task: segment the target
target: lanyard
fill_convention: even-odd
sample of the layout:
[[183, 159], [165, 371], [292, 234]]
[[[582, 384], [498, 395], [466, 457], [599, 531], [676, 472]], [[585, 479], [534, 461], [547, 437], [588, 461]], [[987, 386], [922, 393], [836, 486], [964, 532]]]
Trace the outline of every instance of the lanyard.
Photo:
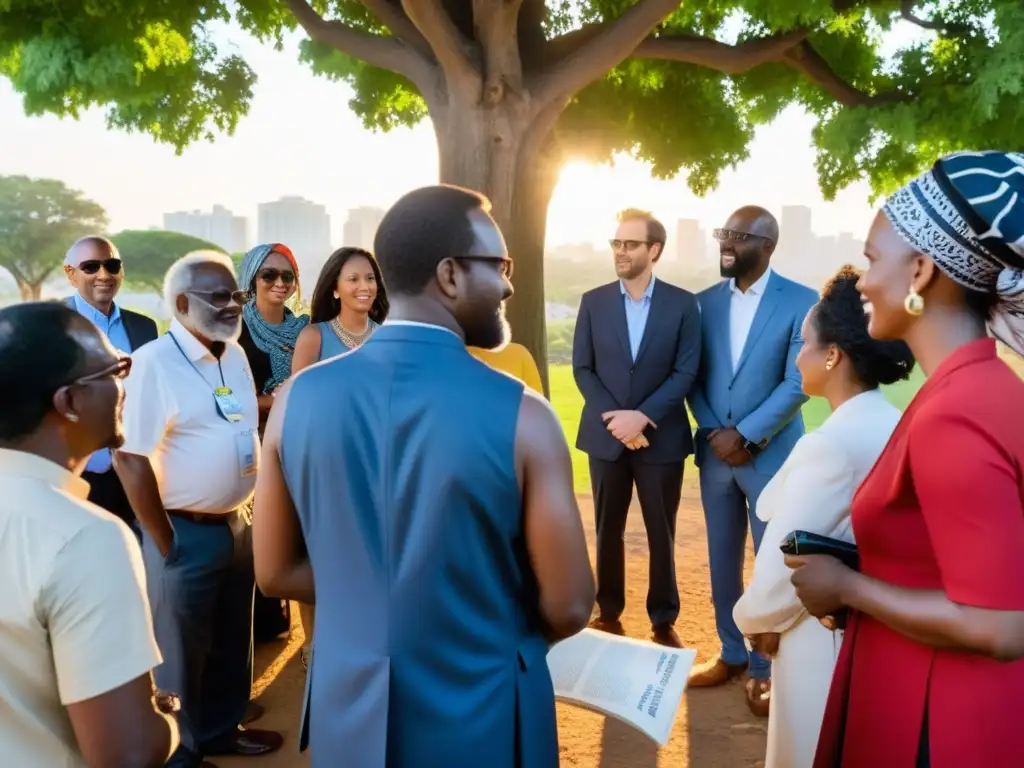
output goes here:
[[175, 337], [173, 333], [168, 333], [176, 347], [185, 359], [201, 379], [217, 393], [219, 389], [228, 389], [225, 382], [223, 371], [221, 365], [221, 359], [217, 357], [217, 361], [221, 384], [221, 388], [213, 387], [185, 352]]

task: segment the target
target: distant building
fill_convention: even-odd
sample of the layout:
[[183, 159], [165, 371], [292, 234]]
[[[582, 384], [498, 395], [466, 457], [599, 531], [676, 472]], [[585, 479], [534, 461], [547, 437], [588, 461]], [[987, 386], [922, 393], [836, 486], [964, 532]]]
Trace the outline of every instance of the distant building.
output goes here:
[[263, 243], [279, 242], [289, 247], [295, 256], [304, 279], [306, 294], [311, 291], [320, 270], [332, 250], [330, 217], [323, 206], [299, 197], [284, 197], [277, 201], [258, 204], [258, 242]]
[[229, 253], [243, 252], [248, 249], [247, 221], [245, 217], [237, 216], [222, 206], [214, 205], [211, 212], [185, 211], [165, 214], [163, 218], [165, 230], [184, 234], [203, 239], [218, 246]]
[[343, 230], [343, 241], [342, 245], [362, 248], [372, 252], [376, 232], [385, 214], [383, 209], [372, 207], [362, 207], [349, 210]]
[[677, 261], [697, 270], [703, 266], [706, 259], [706, 235], [699, 221], [695, 219], [679, 219], [676, 228], [676, 241], [674, 247], [669, 243], [667, 250], [674, 253]]
[[777, 251], [773, 258], [773, 265], [790, 274], [800, 274], [813, 267], [812, 262], [815, 256], [815, 236], [812, 230], [812, 213], [809, 207], [796, 205], [782, 206], [782, 215], [780, 225], [780, 240]]

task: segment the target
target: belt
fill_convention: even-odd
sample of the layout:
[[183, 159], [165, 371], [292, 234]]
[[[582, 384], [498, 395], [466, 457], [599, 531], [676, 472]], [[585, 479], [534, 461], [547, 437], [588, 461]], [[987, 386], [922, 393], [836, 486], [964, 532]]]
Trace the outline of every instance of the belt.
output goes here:
[[185, 510], [165, 510], [169, 516], [178, 518], [202, 525], [228, 525], [235, 515], [234, 511], [219, 514], [205, 513], [198, 513]]

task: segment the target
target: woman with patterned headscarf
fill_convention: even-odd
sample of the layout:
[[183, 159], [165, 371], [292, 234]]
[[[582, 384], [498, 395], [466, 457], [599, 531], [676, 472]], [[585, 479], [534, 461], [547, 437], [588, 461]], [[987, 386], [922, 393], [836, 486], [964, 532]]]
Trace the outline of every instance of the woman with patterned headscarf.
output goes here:
[[240, 268], [239, 283], [250, 297], [243, 309], [243, 329], [239, 341], [246, 353], [253, 372], [259, 398], [261, 430], [273, 401], [273, 393], [290, 375], [293, 355], [298, 334], [310, 323], [308, 315], [296, 316], [285, 304], [299, 288], [297, 263], [290, 249], [279, 243], [257, 245], [245, 254]]
[[[239, 342], [247, 356], [256, 386], [260, 413], [260, 431], [261, 435], [273, 402], [273, 393], [290, 374], [293, 353], [298, 335], [309, 323], [308, 315], [296, 316], [285, 304], [299, 288], [297, 261], [289, 248], [279, 243], [259, 245], [247, 252], [240, 267], [239, 285], [250, 297], [243, 308], [243, 323]], [[254, 605], [253, 623], [254, 637], [257, 641], [269, 641], [286, 632], [290, 626], [290, 611], [288, 602], [266, 597], [257, 590]]]
[[1020, 765], [1020, 706], [1024, 681], [1024, 383], [999, 356], [991, 334], [1022, 356], [1024, 345], [1024, 156], [1010, 152], [964, 152], [939, 160], [931, 170], [892, 195], [874, 222], [865, 248], [869, 266], [858, 285], [870, 314], [869, 331], [874, 338], [906, 340], [927, 378], [875, 466], [853, 498], [851, 520], [860, 553], [859, 573], [824, 555], [787, 559], [798, 594], [810, 614], [823, 618], [844, 607], [851, 609], [816, 753], [814, 768], [892, 768]]

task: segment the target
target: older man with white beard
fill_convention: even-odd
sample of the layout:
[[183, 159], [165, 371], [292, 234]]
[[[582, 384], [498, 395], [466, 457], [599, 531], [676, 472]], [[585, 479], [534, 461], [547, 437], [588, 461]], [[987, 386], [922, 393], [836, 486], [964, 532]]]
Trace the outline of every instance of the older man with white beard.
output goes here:
[[125, 387], [124, 416], [125, 442], [114, 464], [143, 530], [143, 553], [156, 636], [165, 661], [153, 671], [159, 687], [182, 697], [181, 745], [167, 765], [176, 768], [206, 766], [204, 755], [262, 755], [280, 748], [280, 734], [241, 727], [252, 687], [252, 612], [254, 585], [250, 520], [242, 507], [253, 491], [259, 454], [257, 398], [251, 370], [238, 343], [244, 294], [239, 291], [231, 261], [220, 253], [199, 252], [181, 258], [167, 271], [163, 292], [173, 316], [170, 331], [134, 354], [132, 377]]

